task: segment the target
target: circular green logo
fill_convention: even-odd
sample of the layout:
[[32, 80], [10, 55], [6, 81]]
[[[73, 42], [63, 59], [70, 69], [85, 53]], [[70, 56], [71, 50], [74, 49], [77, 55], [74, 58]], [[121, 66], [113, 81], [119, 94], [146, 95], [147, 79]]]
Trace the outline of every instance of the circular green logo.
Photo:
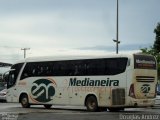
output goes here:
[[48, 102], [52, 100], [54, 95], [55, 95], [55, 89], [54, 87], [55, 85], [56, 84], [47, 79], [39, 79], [37, 80], [36, 81], [32, 83], [31, 92], [32, 95], [34, 99], [38, 101], [39, 102]]
[[149, 84], [143, 84], [141, 87], [141, 92], [144, 93], [149, 93], [150, 89], [151, 89]]

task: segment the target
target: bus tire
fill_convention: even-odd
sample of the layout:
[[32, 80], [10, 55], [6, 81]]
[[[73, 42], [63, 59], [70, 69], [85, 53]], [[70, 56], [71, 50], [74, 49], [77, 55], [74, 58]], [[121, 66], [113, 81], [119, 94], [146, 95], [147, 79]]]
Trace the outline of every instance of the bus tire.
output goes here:
[[43, 106], [47, 109], [49, 109], [53, 106], [51, 105], [45, 105]]
[[98, 109], [98, 105], [97, 100], [95, 96], [89, 96], [86, 101], [86, 103], [87, 111], [94, 112], [96, 112]]
[[99, 107], [98, 110], [100, 112], [102, 112], [107, 111], [107, 107]]
[[124, 108], [109, 108], [107, 109], [111, 112], [115, 112], [124, 111]]
[[27, 94], [22, 94], [20, 98], [20, 102], [23, 108], [29, 108], [30, 107], [29, 100]]

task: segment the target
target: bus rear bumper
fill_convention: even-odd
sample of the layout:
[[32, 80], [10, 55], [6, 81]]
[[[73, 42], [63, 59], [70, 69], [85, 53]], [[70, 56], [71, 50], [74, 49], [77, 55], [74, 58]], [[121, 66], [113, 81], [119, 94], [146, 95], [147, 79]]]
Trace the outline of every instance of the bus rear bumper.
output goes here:
[[155, 100], [153, 99], [133, 99], [135, 100], [131, 100], [129, 104], [129, 106], [140, 107], [145, 107], [154, 106], [155, 102]]

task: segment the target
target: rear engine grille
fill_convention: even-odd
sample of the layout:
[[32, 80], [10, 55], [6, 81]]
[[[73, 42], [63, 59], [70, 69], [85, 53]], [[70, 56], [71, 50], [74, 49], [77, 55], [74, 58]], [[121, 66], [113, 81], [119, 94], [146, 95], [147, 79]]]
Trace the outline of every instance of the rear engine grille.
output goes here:
[[154, 82], [155, 78], [156, 77], [150, 76], [136, 76], [137, 83], [138, 82]]
[[118, 89], [112, 89], [112, 105], [124, 105], [125, 103], [125, 89], [121, 88], [116, 88]]

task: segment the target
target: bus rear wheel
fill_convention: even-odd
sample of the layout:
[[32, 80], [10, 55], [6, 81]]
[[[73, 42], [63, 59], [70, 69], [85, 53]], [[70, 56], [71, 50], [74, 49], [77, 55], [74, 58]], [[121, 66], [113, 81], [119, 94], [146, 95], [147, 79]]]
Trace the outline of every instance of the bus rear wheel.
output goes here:
[[124, 111], [124, 108], [109, 108], [107, 109], [111, 112], [115, 112]]
[[92, 112], [96, 112], [98, 109], [98, 105], [97, 100], [95, 96], [89, 96], [86, 101], [86, 106], [88, 111]]
[[51, 105], [45, 105], [43, 106], [47, 109], [49, 109], [53, 106]]
[[30, 106], [28, 96], [25, 94], [23, 94], [20, 99], [20, 102], [23, 108], [29, 108]]

